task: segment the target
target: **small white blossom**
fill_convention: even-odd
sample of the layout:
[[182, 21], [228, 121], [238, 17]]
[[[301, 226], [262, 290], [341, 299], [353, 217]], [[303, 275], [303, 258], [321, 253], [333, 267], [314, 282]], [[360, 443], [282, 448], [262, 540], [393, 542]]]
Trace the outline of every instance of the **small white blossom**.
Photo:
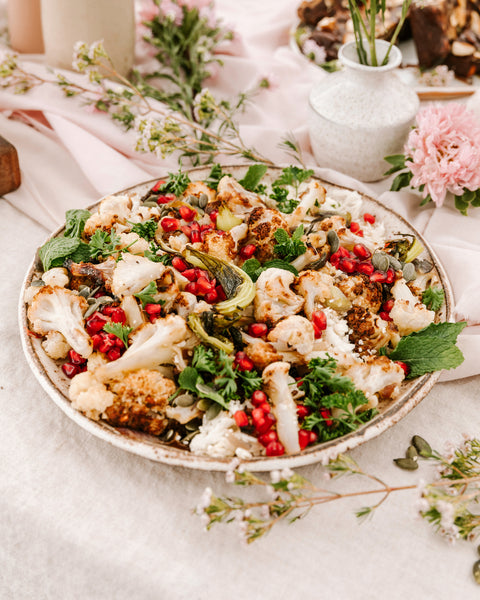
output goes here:
[[281, 478], [284, 479], [290, 479], [295, 473], [289, 468], [284, 468], [281, 472]]
[[272, 470], [270, 474], [271, 482], [274, 483], [274, 484], [279, 482], [281, 478], [281, 474], [280, 471], [276, 470]]
[[210, 487], [206, 487], [201, 497], [199, 502], [196, 507], [196, 513], [199, 515], [203, 514], [206, 508], [210, 507], [212, 496], [212, 490]]
[[326, 52], [324, 48], [319, 46], [315, 41], [311, 39], [307, 39], [303, 44], [302, 48], [302, 52], [311, 60], [317, 64], [322, 64], [326, 62]]

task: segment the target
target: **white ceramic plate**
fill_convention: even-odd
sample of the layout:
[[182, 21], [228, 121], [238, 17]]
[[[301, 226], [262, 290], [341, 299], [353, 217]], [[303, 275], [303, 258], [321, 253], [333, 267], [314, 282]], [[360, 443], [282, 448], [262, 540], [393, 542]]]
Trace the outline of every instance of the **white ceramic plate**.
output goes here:
[[[92, 420], [73, 408], [68, 398], [69, 381], [60, 369], [61, 362], [50, 359], [42, 350], [39, 340], [27, 334], [28, 327], [24, 297], [25, 290], [33, 279], [39, 278], [43, 271], [36, 255], [27, 271], [20, 295], [19, 310], [20, 333], [25, 354], [32, 371], [48, 395], [67, 416], [89, 432], [117, 447], [155, 461], [197, 469], [227, 471], [232, 459], [224, 459], [198, 455], [168, 445], [151, 436], [125, 429], [117, 429], [105, 423]], [[356, 431], [331, 441], [310, 447], [298, 454], [279, 457], [259, 457], [243, 462], [250, 471], [264, 471], [286, 467], [297, 467], [317, 462], [325, 462], [377, 436], [396, 423], [417, 405], [431, 389], [441, 373], [435, 372], [402, 384], [400, 396], [394, 401], [381, 404], [377, 416]], [[453, 304], [452, 293], [445, 273], [426, 241], [402, 217], [372, 198], [363, 195], [365, 212], [376, 214], [377, 220], [384, 222], [389, 233], [414, 234], [425, 247], [425, 251], [420, 258], [427, 258], [432, 262], [444, 289], [446, 301], [440, 314], [441, 320], [449, 320]], [[155, 183], [156, 179], [121, 191], [116, 194], [135, 193], [142, 195]], [[239, 179], [243, 177], [247, 167], [223, 167], [225, 171]], [[191, 180], [198, 180], [206, 177], [211, 169], [200, 168], [190, 171]], [[272, 181], [278, 177], [280, 168], [274, 167], [268, 170], [264, 180]], [[327, 190], [340, 187], [321, 181]], [[49, 239], [63, 233], [63, 226], [53, 233]], [[98, 203], [89, 208], [94, 211]]]

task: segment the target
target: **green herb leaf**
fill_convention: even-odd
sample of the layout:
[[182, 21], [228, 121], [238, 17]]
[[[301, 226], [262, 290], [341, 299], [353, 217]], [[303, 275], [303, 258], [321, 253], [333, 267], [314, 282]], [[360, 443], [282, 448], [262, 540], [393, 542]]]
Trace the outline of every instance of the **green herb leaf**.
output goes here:
[[256, 164], [250, 166], [248, 170], [243, 179], [238, 182], [246, 189], [253, 192], [257, 191], [256, 189], [266, 172], [268, 167], [262, 164]]
[[262, 376], [255, 371], [237, 371], [236, 374], [239, 380], [241, 386], [246, 397], [250, 397], [254, 391], [261, 389], [263, 381]]
[[217, 190], [219, 181], [221, 180], [224, 175], [221, 165], [216, 163], [211, 168], [210, 174], [208, 176], [204, 181], [207, 186], [213, 189]]
[[242, 266], [242, 268], [249, 276], [255, 283], [262, 272], [269, 268], [278, 268], [290, 271], [296, 276], [298, 276], [298, 270], [292, 265], [284, 260], [280, 259], [273, 259], [264, 263], [263, 266], [256, 258], [252, 258], [246, 260]]
[[82, 235], [84, 228], [86, 222], [91, 215], [91, 214], [88, 210], [80, 209], [74, 209], [66, 211], [66, 220], [65, 231], [64, 236], [70, 238], [78, 238]]
[[422, 294], [422, 301], [425, 306], [430, 310], [436, 311], [440, 309], [444, 303], [445, 297], [444, 290], [439, 287], [428, 287]]
[[212, 374], [216, 374], [217, 370], [217, 367], [215, 359], [215, 355], [213, 349], [200, 345], [195, 348], [194, 356], [192, 362], [192, 366], [199, 370]]
[[304, 233], [304, 229], [303, 224], [297, 227], [291, 238], [289, 235], [284, 229], [280, 228], [275, 232], [274, 236], [277, 243], [274, 247], [274, 253], [287, 262], [290, 262], [299, 256], [305, 253], [307, 249], [305, 244], [300, 240]]
[[176, 173], [168, 173], [168, 180], [158, 188], [158, 192], [163, 193], [171, 193], [178, 197], [182, 195], [185, 191], [191, 181], [187, 173], [180, 172]]
[[285, 188], [276, 185], [272, 187], [272, 193], [269, 197], [277, 202], [277, 209], [282, 212], [286, 214], [291, 214], [299, 204], [298, 200], [288, 197], [288, 190]]
[[147, 304], [163, 304], [166, 303], [162, 300], [155, 300], [154, 295], [158, 294], [157, 284], [152, 280], [143, 290], [133, 295], [141, 301], [143, 309]]
[[110, 322], [104, 325], [103, 329], [106, 333], [110, 333], [122, 340], [126, 348], [128, 347], [128, 335], [134, 330], [130, 327], [119, 323]]
[[96, 259], [100, 257], [107, 257], [115, 252], [121, 240], [120, 236], [112, 229], [110, 232], [108, 232], [97, 229], [90, 239], [89, 245], [91, 258]]
[[62, 266], [65, 259], [75, 252], [81, 243], [80, 238], [72, 238], [60, 237], [58, 238], [53, 238], [46, 242], [39, 250], [39, 257], [42, 263], [44, 270], [46, 271], [54, 267]]
[[144, 251], [144, 256], [153, 262], [162, 263], [166, 265], [171, 265], [174, 256], [167, 254], [162, 254], [160, 255], [156, 253], [161, 250], [159, 246], [152, 242], [150, 245], [149, 250]]
[[133, 224], [131, 231], [135, 233], [146, 240], [149, 241], [153, 240], [158, 226], [157, 222], [153, 219], [150, 219], [142, 223], [137, 223]]
[[296, 277], [299, 274], [297, 269], [293, 265], [286, 261], [281, 259], [272, 259], [272, 260], [265, 262], [263, 266], [263, 270], [270, 268], [278, 268], [286, 270], [292, 272]]
[[286, 185], [293, 186], [297, 192], [299, 185], [310, 178], [314, 174], [314, 170], [306, 170], [296, 166], [290, 166], [283, 169], [280, 177], [275, 180], [272, 185], [272, 189], [275, 186], [284, 186]]
[[406, 168], [405, 161], [405, 157], [402, 153], [397, 155], [392, 155], [384, 157], [384, 160], [391, 164], [393, 166], [383, 175], [386, 176], [392, 174], [398, 171]]
[[416, 377], [432, 372], [444, 369], [452, 369], [458, 367], [464, 360], [463, 354], [455, 344], [459, 334], [466, 325], [466, 321], [457, 323], [433, 323], [419, 332], [415, 332], [402, 338], [395, 349], [388, 355], [391, 360], [404, 362], [409, 367], [410, 371], [407, 377], [408, 379]]
[[197, 392], [196, 383], [199, 378], [199, 374], [196, 368], [188, 366], [179, 374], [178, 380], [178, 384], [181, 389], [192, 392], [197, 396]]
[[408, 187], [413, 176], [413, 173], [409, 171], [403, 172], [396, 176], [392, 183], [390, 190], [393, 191], [398, 191], [404, 187]]

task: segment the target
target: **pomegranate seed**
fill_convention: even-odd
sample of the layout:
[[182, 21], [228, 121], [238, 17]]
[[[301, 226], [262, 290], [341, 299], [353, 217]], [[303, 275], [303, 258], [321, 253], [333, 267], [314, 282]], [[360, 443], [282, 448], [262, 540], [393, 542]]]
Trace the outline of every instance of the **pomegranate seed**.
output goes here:
[[373, 265], [369, 262], [360, 262], [357, 266], [357, 272], [361, 273], [365, 275], [369, 276], [373, 274], [375, 270]]
[[298, 438], [301, 451], [302, 450], [304, 450], [310, 442], [310, 433], [308, 430], [300, 429], [298, 433]]
[[370, 280], [374, 282], [383, 283], [387, 282], [386, 281], [386, 274], [380, 271], [374, 271], [374, 273], [370, 276]]
[[257, 422], [257, 424], [255, 428], [258, 434], [262, 434], [265, 433], [270, 430], [275, 423], [276, 421], [275, 417], [270, 413], [264, 413], [264, 416], [262, 422]]
[[314, 338], [316, 339], [320, 339], [322, 336], [323, 332], [318, 326], [316, 323], [312, 323], [314, 331]]
[[271, 430], [267, 432], [258, 436], [258, 440], [263, 446], [267, 446], [270, 442], [274, 442], [278, 441], [278, 436], [276, 432], [277, 431]]
[[86, 359], [84, 358], [71, 348], [68, 353], [68, 356], [71, 363], [75, 365], [81, 365], [86, 362]]
[[179, 221], [174, 218], [166, 217], [161, 220], [160, 224], [162, 228], [165, 232], [171, 232], [179, 229]]
[[103, 340], [103, 338], [102, 334], [97, 333], [97, 334], [92, 335], [91, 339], [92, 339], [93, 348], [97, 351], [99, 347]]
[[198, 291], [198, 288], [196, 282], [189, 282], [185, 287], [185, 291], [186, 291], [195, 295], [197, 295]]
[[181, 230], [190, 240], [191, 232], [192, 234], [192, 229], [190, 226], [184, 225], [185, 226], [181, 226]]
[[162, 305], [160, 304], [155, 304], [151, 303], [145, 305], [144, 309], [147, 314], [151, 316], [160, 316], [162, 311]]
[[213, 210], [209, 215], [210, 219], [214, 225], [216, 225], [216, 221], [218, 217], [218, 210]]
[[183, 272], [188, 269], [188, 265], [182, 258], [175, 256], [172, 261], [172, 266], [177, 270], [180, 272]]
[[196, 279], [203, 277], [209, 280], [210, 276], [208, 272], [208, 271], [198, 268], [196, 268], [195, 271], [196, 275]]
[[216, 286], [215, 291], [217, 294], [218, 300], [219, 302], [223, 301], [227, 299], [224, 291], [221, 285], [220, 284]]
[[353, 248], [353, 253], [360, 259], [365, 260], [371, 257], [371, 252], [362, 244], [355, 244]]
[[265, 412], [263, 413], [267, 413], [271, 412], [271, 407], [269, 403], [267, 402], [263, 402], [258, 408], [262, 409]]
[[193, 282], [196, 281], [197, 277], [196, 269], [192, 268], [190, 268], [183, 271], [182, 274], [189, 282]]
[[330, 256], [330, 262], [336, 269], [338, 266], [338, 264], [340, 260], [340, 255], [339, 257], [338, 253], [335, 253]]
[[233, 417], [236, 423], [239, 428], [248, 426], [249, 423], [248, 418], [244, 410], [239, 410], [234, 413]]
[[401, 361], [395, 361], [395, 363], [401, 367], [405, 374], [406, 377], [409, 374], [410, 370], [409, 366], [405, 363]]
[[105, 316], [110, 316], [112, 313], [117, 307], [115, 307], [111, 305], [105, 305], [101, 310], [102, 314], [107, 315]]
[[253, 244], [247, 244], [241, 248], [239, 253], [241, 258], [246, 259], [244, 260], [251, 258], [255, 253], [257, 249], [257, 247]]
[[263, 409], [259, 407], [252, 409], [252, 418], [254, 425], [259, 421], [263, 420], [265, 416]]
[[70, 363], [64, 363], [61, 368], [63, 372], [68, 378], [72, 378], [80, 372], [80, 367], [77, 365]]
[[318, 434], [316, 432], [312, 431], [310, 431], [310, 444], [311, 444], [315, 443], [318, 439]]
[[266, 447], [266, 455], [269, 456], [280, 456], [284, 454], [285, 452], [284, 446], [279, 442], [278, 441], [274, 441], [269, 443]]
[[322, 311], [314, 311], [312, 314], [311, 319], [313, 324], [317, 325], [318, 329], [321, 331], [325, 330], [327, 327], [327, 318], [324, 312]]
[[338, 268], [343, 271], [350, 274], [351, 273], [355, 272], [357, 265], [357, 261], [351, 259], [343, 258], [339, 261], [338, 266]]
[[190, 237], [191, 244], [192, 243], [197, 243], [202, 241], [202, 239], [200, 231], [192, 231]]
[[126, 315], [123, 309], [119, 307], [117, 307], [111, 314], [111, 320], [115, 323], [121, 323], [123, 326], [126, 322]]
[[364, 237], [364, 233], [363, 230], [359, 229], [355, 234], [360, 237]]
[[268, 326], [264, 323], [252, 323], [251, 325], [250, 323], [248, 330], [248, 334], [256, 338], [264, 337], [267, 334], [268, 330]]
[[340, 246], [337, 252], [341, 259], [342, 258], [350, 258], [350, 252], [344, 247]]
[[216, 290], [214, 290], [207, 292], [204, 296], [204, 300], [209, 304], [213, 304], [217, 302], [218, 302], [218, 295]]
[[243, 371], [249, 371], [253, 370], [254, 366], [254, 364], [251, 360], [250, 358], [246, 357], [244, 358], [243, 358], [237, 362], [237, 366], [238, 370]]
[[365, 213], [363, 216], [364, 221], [371, 224], [374, 224], [376, 220], [375, 216], [369, 213]]
[[300, 419], [302, 419], [309, 415], [311, 411], [310, 408], [305, 406], [306, 405], [299, 404], [296, 409], [297, 415]]
[[91, 336], [102, 331], [104, 326], [108, 321], [106, 317], [97, 311], [86, 321], [86, 329], [87, 333]]
[[208, 279], [202, 276], [198, 278], [196, 282], [197, 288], [197, 294], [203, 295], [204, 294], [208, 292], [211, 292], [215, 287], [215, 281], [210, 282]]
[[158, 196], [157, 200], [157, 204], [167, 204], [171, 202], [171, 201], [175, 199], [175, 196], [172, 194], [164, 194], [166, 195], [162, 195]]
[[198, 222], [192, 222], [190, 226], [193, 232], [194, 231], [200, 232], [200, 226]]
[[99, 351], [103, 353], [107, 353], [111, 350], [116, 347], [115, 341], [106, 336], [105, 335], [99, 347]]
[[394, 299], [390, 299], [383, 303], [383, 304], [381, 308], [383, 309], [381, 310], [389, 313], [392, 309], [394, 305], [395, 301]]
[[266, 393], [261, 390], [255, 390], [251, 396], [251, 400], [252, 404], [256, 407], [260, 407], [262, 404], [266, 403], [268, 399]]
[[160, 180], [155, 183], [155, 184], [151, 189], [152, 192], [156, 192], [159, 191], [160, 187], [165, 183], [165, 180]]
[[392, 321], [392, 319], [389, 313], [385, 311], [381, 311], [379, 314], [380, 318], [386, 321]]
[[197, 214], [196, 210], [191, 207], [183, 205], [179, 207], [179, 213], [181, 217], [184, 221], [189, 222], [193, 221]]
[[386, 275], [386, 283], [389, 284], [393, 283], [395, 280], [395, 275], [396, 277], [394, 270], [390, 268], [390, 269], [387, 270]]
[[120, 349], [121, 348], [115, 347], [113, 348], [107, 352], [107, 356], [110, 361], [114, 361], [118, 359], [122, 354], [122, 353]]
[[350, 231], [353, 233], [355, 233], [359, 231], [360, 229], [360, 225], [356, 222], [352, 221], [350, 225]]
[[333, 422], [330, 417], [331, 417], [331, 413], [330, 410], [326, 409], [321, 409], [320, 412], [321, 415], [325, 421], [325, 424], [328, 426], [332, 426]]
[[124, 347], [125, 346], [123, 341], [119, 338], [118, 337], [115, 341], [115, 344], [118, 348], [123, 349]]

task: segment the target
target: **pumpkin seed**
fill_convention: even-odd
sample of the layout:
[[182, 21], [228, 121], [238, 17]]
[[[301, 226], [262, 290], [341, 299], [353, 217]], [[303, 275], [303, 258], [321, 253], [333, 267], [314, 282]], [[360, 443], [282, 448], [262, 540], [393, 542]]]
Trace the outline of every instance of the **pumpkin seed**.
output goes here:
[[433, 268], [433, 264], [429, 261], [425, 259], [421, 260], [422, 259], [414, 259], [413, 263], [418, 271], [421, 273], [425, 274], [430, 272]]
[[408, 282], [416, 279], [416, 271], [415, 266], [411, 263], [406, 263], [403, 267], [402, 271], [404, 279]]
[[198, 409], [202, 411], [206, 411], [209, 409], [211, 405], [211, 401], [206, 399], [200, 399], [197, 404]]
[[427, 458], [432, 456], [432, 449], [430, 445], [421, 437], [417, 435], [414, 435], [411, 442], [417, 451], [420, 456]]
[[39, 280], [35, 280], [31, 282], [31, 286], [34, 287], [42, 287], [46, 285], [44, 281], [40, 279]]
[[195, 399], [192, 395], [188, 394], [183, 394], [179, 396], [178, 396], [175, 401], [176, 405], [182, 407], [188, 407], [192, 405], [195, 401]]
[[169, 429], [164, 436], [164, 441], [167, 442], [171, 441], [175, 435], [175, 430], [173, 429]]
[[222, 408], [219, 404], [213, 403], [208, 409], [205, 414], [205, 418], [208, 420], [213, 420], [219, 413], [222, 409]]
[[197, 206], [198, 204], [199, 199], [195, 195], [191, 194], [186, 198], [186, 202], [192, 205], [193, 206]]
[[305, 265], [304, 270], [316, 270], [321, 268], [325, 265], [327, 261], [328, 255], [325, 251], [320, 256], [320, 258], [310, 263], [306, 266]]
[[476, 583], [480, 584], [480, 560], [474, 563], [472, 570], [473, 576], [476, 582]]
[[382, 271], [384, 272], [388, 270], [390, 262], [388, 257], [386, 253], [379, 251], [375, 251], [372, 257], [372, 263], [376, 270]]
[[198, 199], [198, 206], [203, 209], [204, 208], [205, 208], [208, 202], [208, 195], [205, 193], [201, 193]]
[[90, 287], [85, 285], [81, 285], [79, 288], [79, 295], [87, 299], [91, 295], [91, 291]]
[[414, 470], [418, 469], [418, 462], [415, 460], [411, 458], [397, 458], [399, 459], [394, 459], [394, 463], [399, 467], [406, 470]]
[[480, 545], [478, 546], [477, 547], [477, 552], [480, 556]]
[[390, 256], [388, 256], [389, 263], [391, 268], [395, 270], [401, 270], [402, 268], [402, 264], [398, 259], [393, 256], [388, 255]]
[[155, 201], [151, 200], [147, 200], [142, 203], [142, 206], [147, 207], [158, 207], [158, 203]]
[[334, 230], [330, 230], [327, 235], [327, 240], [330, 246], [331, 252], [331, 253], [335, 253], [338, 249], [340, 244], [338, 235]]
[[408, 458], [416, 460], [418, 456], [418, 453], [416, 449], [413, 445], [410, 445], [407, 450], [406, 453], [406, 458]]
[[186, 443], [187, 442], [191, 441], [199, 432], [198, 428], [197, 430], [193, 431], [184, 437], [182, 438], [182, 442]]

